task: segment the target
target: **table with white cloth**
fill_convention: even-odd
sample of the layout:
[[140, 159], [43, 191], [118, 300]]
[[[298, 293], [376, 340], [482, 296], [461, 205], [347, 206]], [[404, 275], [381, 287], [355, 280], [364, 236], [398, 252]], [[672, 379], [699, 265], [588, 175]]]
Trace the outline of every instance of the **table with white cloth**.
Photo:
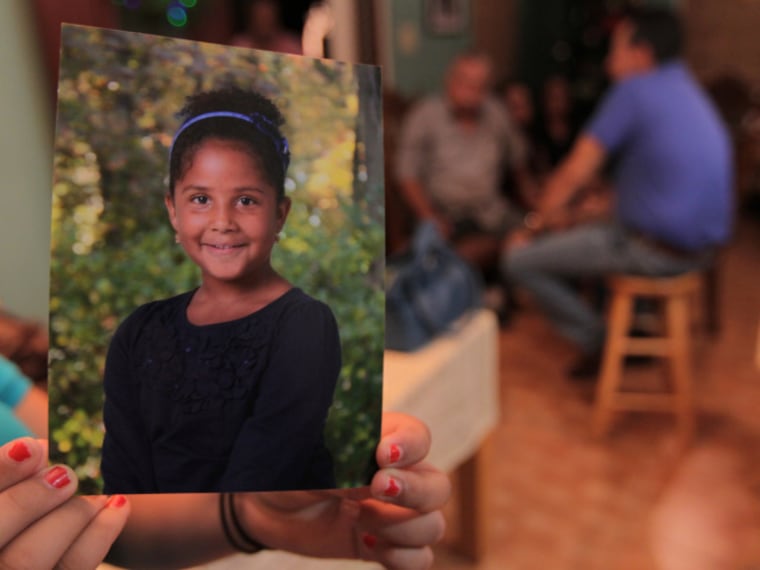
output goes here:
[[[461, 320], [453, 331], [440, 337], [420, 350], [408, 353], [392, 351], [385, 351], [383, 406], [385, 410], [408, 413], [424, 421], [430, 428], [433, 442], [429, 457], [430, 463], [447, 472], [456, 471], [459, 537], [455, 547], [474, 561], [482, 556], [486, 520], [483, 516], [483, 505], [487, 489], [482, 483], [484, 444], [499, 420], [498, 325], [493, 311], [479, 310]], [[356, 561], [307, 558], [279, 551], [265, 551], [254, 556], [236, 555], [203, 567], [212, 570], [252, 569], [305, 570], [374, 570], [380, 568], [378, 564]]]
[[445, 472], [457, 471], [457, 490], [460, 534], [457, 548], [472, 560], [478, 560], [482, 556], [485, 520], [482, 505], [487, 488], [481, 483], [486, 439], [498, 422], [500, 397], [498, 359], [498, 325], [494, 312], [487, 310], [481, 310], [464, 319], [454, 333], [445, 335], [418, 351], [410, 353], [386, 351], [384, 362], [384, 409], [408, 413], [424, 421], [430, 428], [432, 435], [432, 445], [428, 461]]

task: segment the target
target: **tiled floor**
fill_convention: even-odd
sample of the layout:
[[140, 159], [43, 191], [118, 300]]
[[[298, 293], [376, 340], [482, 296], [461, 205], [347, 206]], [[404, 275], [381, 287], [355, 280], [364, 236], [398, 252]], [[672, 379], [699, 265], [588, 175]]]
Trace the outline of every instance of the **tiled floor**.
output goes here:
[[[436, 568], [443, 570], [487, 569], [514, 570], [760, 570], [760, 371], [754, 363], [760, 313], [760, 222], [742, 221], [733, 244], [726, 250], [721, 277], [721, 332], [714, 340], [698, 334], [694, 344], [695, 383], [699, 414], [698, 434], [685, 452], [678, 447], [671, 417], [633, 413], [620, 418], [607, 438], [597, 442], [590, 437], [589, 423], [594, 383], [579, 384], [568, 381], [562, 373], [574, 357], [573, 348], [557, 337], [537, 311], [528, 307], [517, 315], [512, 326], [501, 333], [502, 419], [490, 442], [486, 479], [488, 488], [486, 554], [479, 564], [469, 563], [452, 552], [448, 545], [457, 531], [453, 502], [448, 512], [450, 537], [436, 550]], [[656, 366], [631, 371], [627, 378], [645, 381], [656, 375]]]

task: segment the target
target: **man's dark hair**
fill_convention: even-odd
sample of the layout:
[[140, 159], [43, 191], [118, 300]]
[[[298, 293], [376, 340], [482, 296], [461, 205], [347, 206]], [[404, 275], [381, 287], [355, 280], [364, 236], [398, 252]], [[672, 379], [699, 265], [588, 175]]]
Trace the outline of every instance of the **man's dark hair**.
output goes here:
[[673, 9], [645, 7], [633, 7], [625, 11], [624, 19], [632, 24], [633, 29], [632, 42], [638, 44], [644, 43], [649, 45], [657, 62], [662, 63], [681, 55], [683, 36], [682, 25], [678, 15]]

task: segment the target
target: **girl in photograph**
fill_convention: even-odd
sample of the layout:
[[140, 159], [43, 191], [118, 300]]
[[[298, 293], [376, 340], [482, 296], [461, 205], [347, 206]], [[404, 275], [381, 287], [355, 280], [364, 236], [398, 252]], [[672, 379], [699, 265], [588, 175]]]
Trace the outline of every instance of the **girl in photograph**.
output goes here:
[[331, 458], [323, 438], [323, 430], [341, 365], [340, 344], [336, 321], [329, 307], [306, 294], [277, 273], [271, 265], [270, 255], [288, 216], [290, 202], [283, 189], [290, 156], [288, 144], [280, 129], [284, 119], [275, 105], [260, 93], [233, 88], [225, 88], [190, 96], [180, 114], [183, 119], [171, 145], [169, 187], [165, 202], [177, 241], [200, 270], [201, 286], [191, 291], [139, 307], [119, 326], [110, 345], [105, 370], [104, 441], [101, 464], [105, 493], [137, 493], [319, 489], [335, 487]]

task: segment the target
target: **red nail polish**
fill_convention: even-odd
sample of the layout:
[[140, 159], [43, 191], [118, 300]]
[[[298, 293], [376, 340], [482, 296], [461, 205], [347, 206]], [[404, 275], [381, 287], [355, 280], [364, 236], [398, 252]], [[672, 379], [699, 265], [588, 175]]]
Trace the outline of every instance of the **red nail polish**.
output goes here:
[[119, 508], [125, 505], [127, 500], [123, 495], [115, 495], [110, 497], [106, 503], [105, 507], [115, 508]]
[[55, 466], [48, 471], [44, 478], [49, 485], [57, 489], [60, 489], [66, 486], [71, 482], [67, 470], [61, 466]]
[[386, 488], [383, 493], [386, 496], [390, 497], [394, 497], [398, 496], [400, 492], [400, 488], [398, 484], [394, 478], [389, 478]]
[[394, 463], [398, 462], [401, 456], [401, 452], [398, 446], [394, 444], [392, 444], [390, 448], [390, 463]]
[[371, 549], [375, 547], [377, 540], [376, 536], [373, 535], [366, 532], [362, 534], [361, 538], [363, 542], [367, 547]]
[[11, 447], [8, 452], [10, 458], [17, 462], [21, 462], [32, 456], [25, 442], [21, 441], [16, 441]]

